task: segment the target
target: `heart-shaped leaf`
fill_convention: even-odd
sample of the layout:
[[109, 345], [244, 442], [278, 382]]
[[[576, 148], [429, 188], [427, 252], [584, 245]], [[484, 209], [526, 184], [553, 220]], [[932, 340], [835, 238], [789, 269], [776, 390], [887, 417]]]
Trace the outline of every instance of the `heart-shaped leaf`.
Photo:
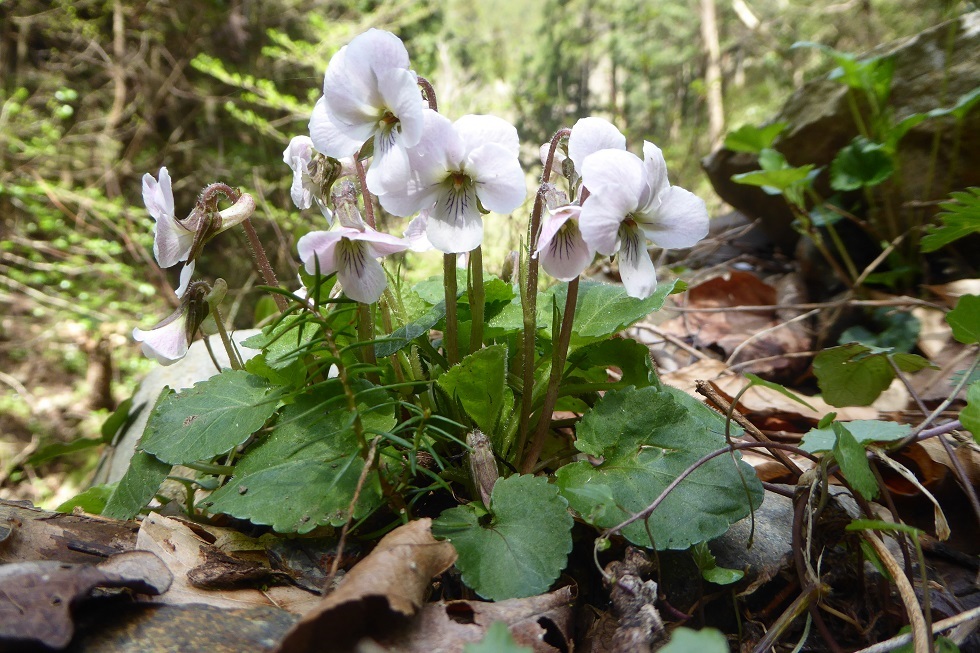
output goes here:
[[[573, 508], [586, 520], [601, 528], [613, 527], [651, 504], [672, 481], [702, 456], [724, 446], [724, 418], [679, 390], [651, 387], [608, 392], [582, 420], [577, 429], [576, 448], [603, 461], [598, 466], [588, 461], [570, 463], [556, 473], [558, 486]], [[653, 544], [643, 523], [636, 522], [625, 528], [623, 534], [634, 543], [664, 549], [683, 549], [723, 534], [730, 524], [748, 515], [750, 502], [754, 507], [761, 503], [763, 492], [760, 482], [749, 465], [739, 462], [737, 469], [730, 456], [724, 455], [710, 460], [684, 480], [653, 513], [649, 521]], [[608, 487], [614, 498], [612, 503], [604, 493], [587, 492], [588, 487]]]
[[464, 582], [481, 596], [495, 601], [532, 596], [545, 592], [564, 569], [572, 544], [571, 531], [573, 520], [567, 509], [567, 503], [559, 494], [558, 489], [544, 478], [527, 475], [515, 475], [498, 481], [493, 488], [488, 515], [479, 504], [470, 504], [446, 510], [433, 522], [432, 531], [436, 537], [449, 539], [460, 555], [456, 563]]

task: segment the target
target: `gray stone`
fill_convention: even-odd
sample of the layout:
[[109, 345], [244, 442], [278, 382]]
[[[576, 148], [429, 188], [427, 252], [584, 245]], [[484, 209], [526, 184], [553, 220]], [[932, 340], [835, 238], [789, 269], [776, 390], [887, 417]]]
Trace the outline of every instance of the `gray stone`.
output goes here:
[[[911, 115], [953, 105], [959, 97], [980, 86], [980, 11], [974, 11], [913, 36], [880, 46], [868, 55], [893, 55], [895, 67], [889, 105], [897, 122]], [[974, 156], [980, 145], [980, 109], [974, 109], [958, 130], [950, 117], [926, 120], [906, 134], [899, 147], [902, 199], [925, 201], [944, 198], [949, 191], [980, 185], [980, 166], [975, 165]], [[784, 121], [790, 124], [773, 145], [794, 165], [815, 164], [826, 168], [817, 181], [818, 190], [827, 195], [829, 191], [827, 168], [836, 154], [858, 134], [848, 104], [846, 86], [824, 77], [806, 84], [792, 95], [772, 122]], [[715, 190], [726, 202], [752, 218], [760, 218], [769, 236], [787, 251], [791, 251], [798, 235], [791, 229], [792, 215], [782, 196], [768, 196], [761, 189], [732, 182], [731, 175], [759, 169], [756, 156], [720, 148], [704, 159], [702, 163]], [[934, 139], [938, 133], [940, 140], [933, 184], [928, 174]]]
[[[113, 483], [119, 480], [127, 470], [137, 444], [145, 428], [150, 411], [164, 387], [179, 390], [190, 387], [215, 375], [217, 371], [202, 339], [191, 344], [185, 357], [172, 365], [157, 367], [148, 374], [134, 394], [130, 414], [136, 416], [112, 447], [108, 448], [99, 464], [93, 484]], [[262, 332], [258, 329], [237, 330], [230, 335], [238, 345], [242, 357], [247, 360], [257, 355], [260, 351], [241, 346], [241, 342], [255, 334]], [[210, 344], [217, 360], [224, 367], [229, 366], [229, 359], [218, 337], [210, 336]]]

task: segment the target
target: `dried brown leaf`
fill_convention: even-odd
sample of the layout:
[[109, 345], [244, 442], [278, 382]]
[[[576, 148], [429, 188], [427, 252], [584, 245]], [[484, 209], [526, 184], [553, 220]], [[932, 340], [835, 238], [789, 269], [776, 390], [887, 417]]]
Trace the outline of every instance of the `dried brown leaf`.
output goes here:
[[449, 542], [435, 540], [431, 534], [431, 519], [422, 519], [410, 522], [396, 529], [384, 537], [370, 554], [350, 570], [340, 585], [291, 629], [276, 650], [280, 653], [297, 653], [321, 651], [324, 641], [330, 641], [335, 651], [351, 646], [366, 635], [379, 636], [379, 623], [390, 627], [403, 623], [421, 608], [433, 577], [448, 569], [456, 561], [456, 551]]
[[43, 645], [48, 647], [63, 648], [71, 641], [74, 631], [71, 609], [97, 587], [124, 587], [143, 594], [162, 594], [170, 587], [173, 577], [158, 557], [146, 551], [132, 551], [115, 555], [98, 565], [42, 561], [14, 563], [0, 566], [0, 649], [10, 645]]
[[229, 557], [195, 533], [185, 523], [151, 512], [143, 521], [137, 537], [137, 547], [157, 553], [174, 575], [174, 585], [166, 595], [155, 598], [154, 602], [176, 604], [202, 603], [218, 607], [241, 608], [256, 605], [277, 607], [300, 615], [315, 607], [320, 602], [320, 596], [296, 587], [282, 586], [271, 587], [266, 590], [250, 589], [228, 589], [214, 590], [197, 588], [188, 576], [192, 574], [199, 579], [208, 578], [211, 586], [223, 584], [213, 579], [245, 575], [261, 573], [246, 561], [230, 572], [226, 561], [220, 570], [214, 567], [215, 561]]

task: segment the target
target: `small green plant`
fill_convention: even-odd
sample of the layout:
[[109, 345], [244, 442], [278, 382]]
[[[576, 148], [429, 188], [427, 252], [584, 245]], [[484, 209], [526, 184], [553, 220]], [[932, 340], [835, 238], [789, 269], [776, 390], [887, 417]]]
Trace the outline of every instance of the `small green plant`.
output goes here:
[[[795, 217], [794, 227], [812, 242], [845, 288], [857, 288], [869, 282], [904, 288], [920, 276], [922, 265], [921, 252], [931, 252], [974, 230], [975, 193], [954, 192], [952, 201], [941, 205], [947, 225], [922, 240], [927, 212], [905, 208], [906, 202], [929, 199], [909, 196], [903, 184], [898, 144], [911, 129], [927, 120], [950, 116], [955, 122], [955, 151], [959, 149], [963, 119], [980, 103], [980, 87], [962, 96], [953, 105], [896, 119], [888, 103], [895, 64], [891, 56], [873, 56], [861, 58], [814, 43], [798, 43], [795, 47], [813, 47], [825, 52], [838, 65], [828, 76], [847, 87], [846, 98], [858, 135], [836, 154], [828, 170], [830, 188], [837, 193], [823, 198], [813, 186], [822, 169], [811, 164], [792, 167], [773, 145], [788, 123], [774, 123], [760, 127], [744, 126], [728, 135], [724, 145], [731, 150], [757, 154], [760, 170], [732, 176], [737, 183], [759, 186], [768, 194], [784, 196]], [[869, 240], [881, 247], [881, 254], [868, 269], [860, 270], [837, 230], [842, 219], [851, 222], [867, 235]], [[846, 205], [844, 193], [859, 192], [862, 199], [857, 204]], [[890, 269], [875, 271], [885, 261]], [[924, 188], [931, 188], [931, 178]]]

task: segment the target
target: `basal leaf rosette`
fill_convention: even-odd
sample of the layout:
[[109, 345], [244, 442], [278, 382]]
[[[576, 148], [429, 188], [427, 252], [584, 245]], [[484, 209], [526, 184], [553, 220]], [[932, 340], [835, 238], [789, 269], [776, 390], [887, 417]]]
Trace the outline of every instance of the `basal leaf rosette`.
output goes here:
[[560, 495], [556, 486], [548, 483], [547, 478], [528, 475], [516, 475], [498, 480], [492, 491], [488, 515], [478, 502], [446, 510], [433, 522], [432, 531], [437, 538], [449, 539], [458, 552], [457, 566], [465, 583], [484, 598], [496, 601], [537, 595], [546, 592], [564, 568], [572, 545], [571, 531], [573, 520], [567, 509], [567, 502]]
[[[575, 462], [560, 468], [556, 474], [558, 487], [573, 509], [587, 521], [600, 528], [613, 527], [651, 504], [672, 481], [704, 455], [725, 446], [724, 418], [682, 392], [671, 387], [631, 388], [607, 393], [582, 420], [577, 429], [576, 448], [601, 460], [597, 466], [588, 461]], [[740, 460], [737, 469], [730, 456], [712, 458], [683, 481], [654, 512], [649, 521], [652, 543], [643, 522], [636, 522], [625, 528], [622, 534], [634, 544], [660, 549], [686, 549], [693, 545], [722, 535], [730, 525], [748, 515], [750, 502], [755, 507], [761, 504], [763, 493], [761, 484], [750, 466]]]

